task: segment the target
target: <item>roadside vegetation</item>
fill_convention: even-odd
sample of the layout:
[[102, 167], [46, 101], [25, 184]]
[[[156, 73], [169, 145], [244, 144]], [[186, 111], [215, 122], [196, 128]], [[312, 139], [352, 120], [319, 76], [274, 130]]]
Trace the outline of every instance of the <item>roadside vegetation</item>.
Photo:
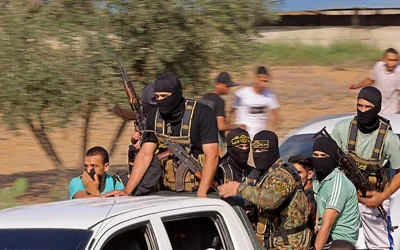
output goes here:
[[340, 67], [344, 68], [349, 67], [369, 67], [382, 57], [383, 50], [362, 43], [352, 42], [338, 42], [328, 46], [309, 45], [299, 44], [269, 43], [267, 44], [258, 44], [254, 46], [246, 61], [250, 61], [263, 63], [268, 62], [269, 65], [290, 66], [299, 66], [310, 65], [329, 66]]

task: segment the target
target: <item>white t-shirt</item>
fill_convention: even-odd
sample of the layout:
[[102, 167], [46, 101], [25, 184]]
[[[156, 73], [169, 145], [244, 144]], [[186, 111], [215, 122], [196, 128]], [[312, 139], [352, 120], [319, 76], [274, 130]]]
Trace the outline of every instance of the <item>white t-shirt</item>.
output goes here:
[[237, 109], [236, 116], [236, 123], [246, 125], [248, 131], [251, 139], [253, 138], [255, 134], [261, 131], [266, 129], [267, 118], [268, 114], [268, 109], [279, 109], [279, 104], [275, 94], [269, 89], [265, 90], [260, 94], [258, 94], [255, 92], [253, 87], [243, 87], [235, 92], [233, 103], [233, 108]]
[[399, 100], [397, 100], [398, 92], [400, 89], [400, 68], [399, 64], [392, 72], [387, 71], [384, 61], [379, 61], [374, 65], [370, 75], [370, 79], [375, 81], [373, 86], [379, 89], [382, 94], [382, 101], [381, 114], [394, 114], [399, 113], [400, 109]]

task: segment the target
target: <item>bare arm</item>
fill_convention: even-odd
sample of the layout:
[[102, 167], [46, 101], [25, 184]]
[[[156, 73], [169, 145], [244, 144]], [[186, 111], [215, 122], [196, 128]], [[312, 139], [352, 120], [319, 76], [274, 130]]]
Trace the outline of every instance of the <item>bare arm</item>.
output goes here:
[[214, 178], [218, 162], [218, 143], [210, 143], [208, 144], [203, 144], [202, 147], [205, 156], [205, 160], [202, 173], [202, 177], [199, 188], [197, 194], [198, 197], [205, 197], [207, 196], [207, 192], [209, 189]]
[[219, 131], [227, 131], [240, 127], [244, 127], [244, 125], [231, 124], [227, 124], [226, 121], [225, 117], [221, 116], [217, 116], [217, 120], [218, 128]]
[[358, 200], [362, 203], [368, 207], [372, 207], [375, 208], [379, 206], [395, 192], [400, 188], [400, 169], [397, 169], [395, 174], [388, 186], [383, 192], [373, 191], [371, 191], [367, 192], [367, 197], [358, 197]]
[[275, 109], [271, 110], [271, 111], [273, 118], [273, 127], [274, 131], [277, 131], [279, 127], [279, 113], [278, 109]]
[[396, 173], [393, 177], [393, 178], [386, 189], [383, 192], [383, 198], [382, 202], [387, 199], [389, 199], [390, 196], [400, 188], [400, 173], [399, 175], [400, 170], [398, 169], [397, 168]]
[[100, 182], [98, 176], [96, 175], [94, 175], [94, 180], [92, 179], [86, 171], [84, 171], [81, 176], [82, 182], [84, 184], [85, 190], [79, 191], [78, 191], [73, 195], [72, 199], [83, 198], [99, 197], [100, 196], [99, 185]]
[[329, 237], [330, 232], [332, 227], [336, 220], [339, 214], [339, 212], [333, 209], [329, 208], [328, 208], [324, 211], [322, 219], [322, 224], [316, 238], [314, 250], [322, 250]]
[[92, 195], [88, 194], [84, 191], [79, 191], [75, 193], [73, 197], [73, 199], [84, 198], [86, 198], [99, 197], [100, 193], [97, 194], [99, 195]]
[[237, 116], [236, 115], [235, 111], [236, 109], [232, 107], [230, 111], [229, 112], [229, 116], [227, 120], [231, 123], [234, 123], [233, 118]]
[[361, 82], [357, 84], [354, 84], [350, 85], [349, 89], [356, 89], [360, 88], [374, 84], [374, 80], [373, 80], [368, 77], [367, 77], [361, 81]]

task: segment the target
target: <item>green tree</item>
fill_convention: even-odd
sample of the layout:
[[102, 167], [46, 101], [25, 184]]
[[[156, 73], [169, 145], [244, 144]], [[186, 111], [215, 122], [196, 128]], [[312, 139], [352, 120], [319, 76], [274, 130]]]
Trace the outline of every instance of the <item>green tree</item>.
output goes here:
[[[174, 72], [180, 77], [185, 87], [193, 93], [200, 93], [209, 81], [210, 71], [216, 69], [221, 65], [230, 65], [240, 61], [241, 56], [247, 52], [255, 35], [255, 24], [257, 20], [276, 17], [270, 11], [279, 1], [263, 1], [225, 0], [221, 1], [191, 0], [144, 0], [140, 1], [118, 0], [95, 1], [91, 0], [2, 0], [0, 4], [0, 113], [3, 121], [12, 129], [18, 129], [23, 124], [27, 124], [56, 166], [61, 168], [63, 163], [48, 135], [52, 128], [65, 126], [77, 118], [84, 119], [85, 125], [83, 130], [82, 153], [86, 150], [90, 120], [93, 113], [103, 107], [109, 107], [111, 103], [121, 103], [125, 100], [120, 77], [113, 56], [113, 52], [119, 52], [124, 66], [140, 91], [142, 85], [147, 84], [165, 72]], [[126, 123], [122, 122], [118, 131], [122, 131]]]
[[268, 18], [273, 19], [277, 17], [270, 12], [281, 1], [264, 1], [258, 0], [254, 1], [233, 0], [213, 1], [201, 0], [197, 1], [189, 0], [185, 1], [181, 0], [169, 1], [161, 0], [135, 1], [109, 0], [107, 5], [111, 18], [111, 25], [118, 36], [123, 42], [122, 51], [129, 56], [130, 70], [134, 72], [135, 80], [145, 83], [151, 82], [159, 75], [165, 72], [175, 72], [181, 79], [183, 84], [195, 93], [203, 89], [205, 84], [209, 82], [209, 74], [212, 69], [216, 69], [219, 65], [227, 65], [240, 61], [241, 56], [247, 52], [251, 44], [252, 38], [256, 35], [255, 24], [257, 20]]
[[27, 124], [41, 144], [44, 150], [57, 167], [61, 168], [63, 164], [52, 143], [48, 136], [48, 132], [51, 128], [63, 126], [78, 116], [82, 116], [85, 120], [83, 148], [86, 149], [89, 122], [92, 114], [100, 104], [108, 100], [108, 91], [113, 91], [110, 74], [111, 70], [112, 55], [109, 50], [109, 41], [98, 27], [105, 27], [107, 19], [93, 5], [91, 1], [74, 1], [70, 0], [56, 1], [51, 1], [47, 4], [41, 1], [26, 1], [16, 0], [3, 3], [0, 15], [0, 27], [1, 37], [0, 46], [5, 49], [1, 52], [0, 64], [3, 69], [0, 73], [2, 92], [0, 98], [0, 107], [3, 114], [3, 120], [13, 129], [17, 129], [19, 124]]

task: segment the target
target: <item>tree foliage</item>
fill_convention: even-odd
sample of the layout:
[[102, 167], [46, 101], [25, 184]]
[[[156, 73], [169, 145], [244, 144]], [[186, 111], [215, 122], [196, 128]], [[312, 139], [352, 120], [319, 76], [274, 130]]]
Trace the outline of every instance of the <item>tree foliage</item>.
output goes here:
[[110, 22], [114, 32], [123, 42], [121, 50], [130, 56], [130, 64], [136, 75], [136, 80], [147, 82], [152, 81], [156, 76], [166, 72], [174, 72], [180, 77], [184, 85], [195, 86], [195, 91], [204, 88], [204, 84], [208, 84], [210, 70], [225, 65], [237, 62], [251, 45], [251, 39], [256, 34], [254, 25], [258, 19], [267, 17], [276, 18], [270, 11], [270, 7], [274, 6], [280, 1], [244, 1], [240, 0], [206, 1], [181, 0], [171, 1], [158, 0], [152, 1], [139, 1], [109, 0], [107, 5], [110, 16]]
[[109, 107], [111, 103], [123, 103], [124, 94], [112, 53], [118, 52], [132, 79], [141, 86], [150, 82], [165, 72], [174, 72], [179, 76], [186, 87], [194, 91], [204, 89], [204, 85], [209, 83], [210, 70], [237, 62], [251, 44], [251, 37], [255, 35], [255, 22], [262, 18], [275, 18], [270, 9], [280, 1], [242, 0], [224, 0], [220, 1], [200, 0], [144, 0], [140, 1], [126, 0], [105, 0], [101, 1], [85, 0], [5, 0], [0, 2], [0, 112], [3, 122], [13, 129], [17, 129], [23, 124], [27, 124], [40, 142], [44, 149], [58, 167], [62, 167], [62, 162], [47, 135], [51, 128], [65, 126], [75, 119], [82, 118], [86, 119], [85, 138], [86, 142], [91, 114], [101, 107]]

